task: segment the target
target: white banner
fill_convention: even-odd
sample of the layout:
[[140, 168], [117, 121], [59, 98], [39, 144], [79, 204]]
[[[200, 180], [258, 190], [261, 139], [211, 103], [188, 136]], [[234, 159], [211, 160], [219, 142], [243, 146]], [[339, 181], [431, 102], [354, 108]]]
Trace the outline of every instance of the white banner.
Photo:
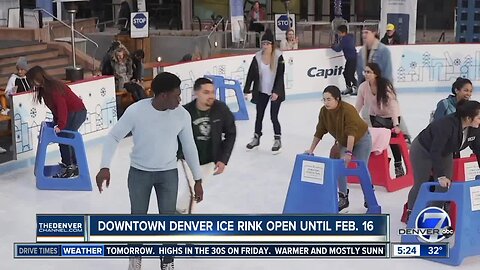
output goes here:
[[[439, 90], [448, 90], [456, 78], [460, 76], [469, 78], [475, 85], [480, 83], [480, 47], [475, 44], [440, 44], [438, 45], [408, 45], [390, 46], [394, 84], [399, 92], [411, 89], [421, 91], [428, 88]], [[286, 68], [285, 73], [286, 92], [287, 96], [292, 94], [321, 93], [327, 85], [335, 85], [344, 91], [345, 85], [343, 74], [345, 61], [343, 55], [330, 49], [313, 49], [288, 51], [283, 53]], [[177, 74], [182, 79], [183, 101], [185, 103], [191, 100], [193, 83], [196, 79], [205, 75], [219, 75], [240, 81], [243, 87], [253, 55], [253, 54], [205, 60], [178, 64], [165, 67], [164, 70]]]
[[[71, 90], [81, 98], [87, 110], [87, 118], [78, 131], [83, 135], [84, 142], [106, 135], [108, 129], [116, 123], [116, 112], [115, 87], [113, 77], [100, 77], [102, 78], [77, 83], [69, 84]], [[33, 92], [21, 93], [12, 96], [14, 124], [15, 140], [17, 160], [21, 160], [35, 155], [38, 142], [38, 135], [40, 128], [41, 122], [47, 119], [52, 120], [53, 116], [44, 104], [38, 104], [33, 102]]]
[[244, 20], [243, 1], [241, 0], [230, 0], [229, 4], [230, 8], [231, 25], [232, 41], [233, 42], [245, 42], [243, 34], [247, 33], [248, 30], [246, 25], [245, 24]]
[[379, 32], [381, 38], [386, 33], [386, 25], [390, 23], [394, 24], [396, 32], [399, 33], [402, 43], [415, 44], [416, 38], [416, 28], [417, 6], [417, 0], [381, 0], [381, 21], [379, 27]]

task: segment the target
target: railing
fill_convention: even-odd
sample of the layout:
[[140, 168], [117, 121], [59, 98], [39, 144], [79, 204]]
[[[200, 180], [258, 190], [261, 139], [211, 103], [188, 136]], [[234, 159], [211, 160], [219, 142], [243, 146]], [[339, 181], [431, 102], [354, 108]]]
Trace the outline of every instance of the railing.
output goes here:
[[[55, 16], [46, 10], [42, 8], [37, 8], [33, 10], [35, 11], [39, 11], [44, 12], [50, 16], [55, 19], [60, 23], [71, 30], [72, 30], [83, 38], [92, 43], [95, 47], [94, 54], [93, 52], [92, 59], [92, 71], [95, 72], [95, 56], [97, 51], [99, 47], [98, 43], [88, 37], [82, 33], [74, 29], [70, 26], [64, 22], [60, 20]], [[52, 28], [49, 28], [49, 32], [51, 29]], [[74, 52], [72, 51], [72, 53], [76, 53]]]
[[210, 52], [210, 56], [211, 54], [212, 47], [210, 38], [215, 31], [216, 33], [218, 26], [219, 26], [221, 22], [223, 22], [223, 26], [225, 25], [224, 20], [224, 19], [222, 16], [221, 19], [215, 23], [212, 29], [207, 37], [209, 45]]
[[199, 29], [199, 31], [202, 31], [202, 23], [200, 17], [196, 16], [194, 16], [192, 20], [192, 24], [191, 25], [192, 31], [194, 30], [194, 26], [193, 25], [196, 19], [198, 21]]

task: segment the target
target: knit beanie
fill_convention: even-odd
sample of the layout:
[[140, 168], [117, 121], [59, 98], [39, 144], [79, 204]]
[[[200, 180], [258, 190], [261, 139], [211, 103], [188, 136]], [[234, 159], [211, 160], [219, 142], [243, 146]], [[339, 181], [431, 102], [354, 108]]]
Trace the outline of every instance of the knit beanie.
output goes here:
[[274, 43], [274, 39], [273, 34], [271, 30], [272, 29], [266, 29], [266, 30], [262, 37], [262, 42], [264, 41], [268, 41], [272, 43], [272, 44]]
[[28, 70], [28, 68], [27, 59], [24, 57], [19, 57], [18, 61], [17, 59], [16, 67], [19, 69]]

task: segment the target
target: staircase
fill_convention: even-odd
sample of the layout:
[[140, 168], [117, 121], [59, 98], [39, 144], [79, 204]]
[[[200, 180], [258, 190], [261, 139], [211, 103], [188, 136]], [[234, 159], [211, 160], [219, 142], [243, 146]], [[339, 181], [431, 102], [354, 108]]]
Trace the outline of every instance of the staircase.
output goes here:
[[70, 65], [70, 57], [61, 50], [52, 48], [45, 43], [41, 43], [33, 41], [0, 41], [0, 89], [4, 89], [12, 73], [16, 73], [16, 63], [19, 57], [23, 56], [27, 58], [29, 68], [38, 65], [44, 68], [49, 75], [59, 79], [65, 79], [65, 68]]

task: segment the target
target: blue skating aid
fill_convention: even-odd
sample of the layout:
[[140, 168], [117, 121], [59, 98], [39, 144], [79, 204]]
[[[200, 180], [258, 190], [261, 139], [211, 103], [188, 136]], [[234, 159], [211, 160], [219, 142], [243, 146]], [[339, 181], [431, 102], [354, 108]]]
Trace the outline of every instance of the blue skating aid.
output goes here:
[[[62, 133], [72, 134], [73, 138], [60, 137], [55, 133], [52, 122], [42, 122], [36, 156], [35, 163], [34, 173], [36, 177], [36, 185], [38, 189], [45, 190], [61, 190], [84, 191], [92, 191], [92, 187], [87, 158], [81, 133], [69, 131], [62, 131]], [[62, 168], [58, 165], [53, 165], [49, 166], [45, 165], [47, 146], [51, 143], [56, 143], [68, 145], [73, 147], [76, 157], [79, 170], [79, 175], [74, 178], [53, 178]]]
[[291, 179], [284, 206], [283, 213], [288, 214], [334, 214], [338, 213], [338, 199], [337, 190], [339, 177], [356, 176], [360, 178], [362, 189], [369, 207], [367, 213], [373, 214], [377, 214], [381, 213], [381, 208], [378, 204], [370, 180], [370, 175], [364, 162], [362, 161], [351, 161], [358, 164], [356, 169], [345, 168], [344, 160], [324, 158], [305, 154], [300, 154], [296, 156], [294, 168]]
[[234, 90], [239, 110], [237, 112], [233, 112], [234, 116], [235, 116], [235, 120], [249, 120], [248, 112], [246, 106], [243, 92], [240, 85], [239, 81], [231, 79], [224, 78], [223, 76], [213, 75], [206, 75], [205, 78], [211, 79], [213, 83], [216, 90], [216, 94], [219, 96], [219, 100], [226, 103], [226, 90], [230, 89]]

